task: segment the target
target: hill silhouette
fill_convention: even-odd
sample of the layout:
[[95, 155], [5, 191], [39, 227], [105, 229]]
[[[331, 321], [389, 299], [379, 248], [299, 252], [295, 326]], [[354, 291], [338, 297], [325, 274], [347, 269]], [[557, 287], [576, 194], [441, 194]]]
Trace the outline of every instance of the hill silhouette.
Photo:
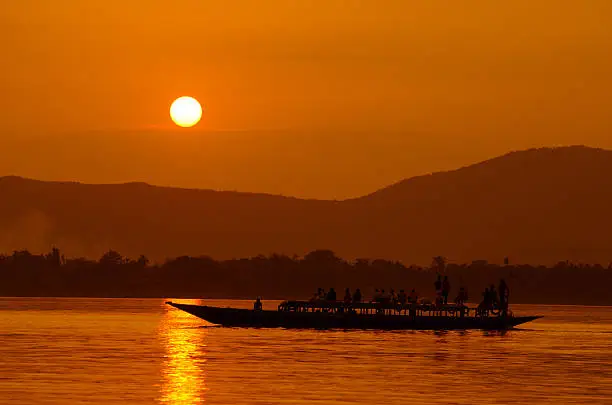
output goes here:
[[347, 259], [363, 257], [399, 260], [405, 263], [430, 264], [432, 256], [444, 255], [452, 262], [468, 262], [474, 259], [483, 259], [498, 263], [508, 256], [511, 262], [552, 264], [562, 260], [607, 264], [612, 258], [612, 219], [608, 211], [612, 205], [612, 151], [578, 146], [519, 151], [456, 170], [411, 178], [359, 198], [341, 201], [308, 200], [263, 194], [158, 187], [140, 183], [105, 185], [37, 181], [16, 177], [0, 177], [0, 251], [8, 252], [25, 248], [45, 253], [52, 246], [61, 246], [66, 255], [98, 258], [110, 247], [132, 258], [144, 254], [156, 261], [178, 256], [206, 254], [219, 259], [254, 256], [262, 253], [303, 254], [318, 249], [331, 249]]

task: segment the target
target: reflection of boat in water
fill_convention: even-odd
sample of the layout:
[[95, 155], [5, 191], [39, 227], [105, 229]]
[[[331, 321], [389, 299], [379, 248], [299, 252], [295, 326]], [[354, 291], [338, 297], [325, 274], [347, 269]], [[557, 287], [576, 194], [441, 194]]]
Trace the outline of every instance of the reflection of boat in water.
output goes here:
[[202, 305], [195, 305], [167, 302], [167, 304], [214, 324], [232, 327], [288, 328], [341, 329], [384, 329], [389, 330], [410, 329], [433, 330], [468, 329], [508, 329], [541, 317], [537, 316], [490, 315], [462, 305], [444, 305], [440, 306], [417, 304], [401, 306], [391, 306], [378, 303], [357, 303], [346, 305], [341, 302], [327, 302], [286, 301], [280, 304], [277, 311], [214, 307]]

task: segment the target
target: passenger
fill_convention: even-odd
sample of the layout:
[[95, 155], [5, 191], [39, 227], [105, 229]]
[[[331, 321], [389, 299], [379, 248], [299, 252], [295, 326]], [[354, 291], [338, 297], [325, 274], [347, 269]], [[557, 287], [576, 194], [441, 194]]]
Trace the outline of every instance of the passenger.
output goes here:
[[439, 274], [438, 277], [434, 284], [436, 295], [440, 294], [442, 289], [442, 282], [441, 277]]
[[391, 289], [390, 297], [391, 301], [391, 302], [394, 306], [397, 305], [398, 299], [398, 297], [394, 289]]
[[257, 311], [262, 311], [263, 307], [260, 296], [258, 296], [254, 304], [254, 310]]
[[325, 300], [326, 296], [325, 292], [323, 288], [319, 288], [318, 291], [318, 299], [321, 300]]
[[362, 296], [361, 292], [359, 288], [358, 287], [355, 291], [355, 292], [353, 295], [353, 303], [357, 303], [361, 302], [362, 298]]
[[379, 289], [376, 289], [372, 301], [374, 302], [378, 302], [380, 301], [382, 297], [381, 292]]
[[493, 284], [492, 283], [489, 289], [490, 298], [490, 302], [491, 308], [499, 308], [499, 300], [498, 295]]
[[409, 297], [409, 302], [415, 304], [418, 302], [418, 295], [415, 289], [412, 289], [412, 290]]
[[459, 292], [455, 300], [455, 303], [458, 305], [464, 305], [464, 304], [467, 299], [466, 293], [464, 287], [460, 287]]
[[331, 287], [326, 297], [326, 300], [329, 301], [336, 301], [337, 296], [335, 291], [333, 287]]
[[445, 276], [442, 285], [442, 290], [443, 304], [448, 304], [448, 298], [450, 291], [450, 287], [451, 289], [450, 283], [448, 279], [448, 276]]
[[408, 298], [408, 297], [404, 289], [401, 289], [399, 294], [398, 297], [398, 301], [402, 306], [406, 305]]
[[481, 309], [489, 310], [491, 306], [491, 295], [488, 288], [485, 288], [485, 289], [482, 295], [483, 297], [483, 299], [480, 305], [483, 308]]
[[384, 303], [388, 303], [390, 300], [390, 295], [387, 293], [386, 293], [384, 289], [381, 289], [381, 295], [380, 302]]
[[504, 279], [501, 279], [500, 282], [498, 290], [499, 290], [499, 295], [500, 307], [503, 312], [503, 315], [506, 315], [508, 309], [509, 289]]
[[349, 288], [346, 288], [345, 291], [344, 299], [343, 300], [345, 304], [350, 304], [352, 300], [352, 298], [351, 293]]

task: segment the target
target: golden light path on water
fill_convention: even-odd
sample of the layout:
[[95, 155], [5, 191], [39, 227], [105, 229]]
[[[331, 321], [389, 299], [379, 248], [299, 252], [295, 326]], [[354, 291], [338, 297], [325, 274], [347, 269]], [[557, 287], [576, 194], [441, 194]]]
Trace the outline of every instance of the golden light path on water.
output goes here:
[[[205, 403], [206, 379], [204, 368], [207, 330], [201, 327], [202, 323], [190, 315], [182, 311], [169, 310], [160, 325], [160, 331], [165, 347], [165, 360], [162, 367], [163, 381], [161, 396], [161, 402], [172, 405], [197, 404]], [[180, 302], [198, 304], [200, 300], [181, 300]]]

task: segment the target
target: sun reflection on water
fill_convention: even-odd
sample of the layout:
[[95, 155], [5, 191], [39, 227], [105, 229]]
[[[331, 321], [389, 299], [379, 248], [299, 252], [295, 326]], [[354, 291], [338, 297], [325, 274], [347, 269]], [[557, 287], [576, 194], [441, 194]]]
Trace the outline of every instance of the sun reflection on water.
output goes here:
[[[161, 393], [161, 402], [172, 405], [187, 404], [198, 404], [205, 403], [205, 374], [204, 370], [206, 341], [207, 330], [200, 327], [201, 323], [194, 317], [182, 311], [169, 308], [160, 326], [160, 334], [165, 347], [165, 359], [162, 370], [163, 378]], [[181, 302], [197, 304], [199, 300], [181, 300]]]

